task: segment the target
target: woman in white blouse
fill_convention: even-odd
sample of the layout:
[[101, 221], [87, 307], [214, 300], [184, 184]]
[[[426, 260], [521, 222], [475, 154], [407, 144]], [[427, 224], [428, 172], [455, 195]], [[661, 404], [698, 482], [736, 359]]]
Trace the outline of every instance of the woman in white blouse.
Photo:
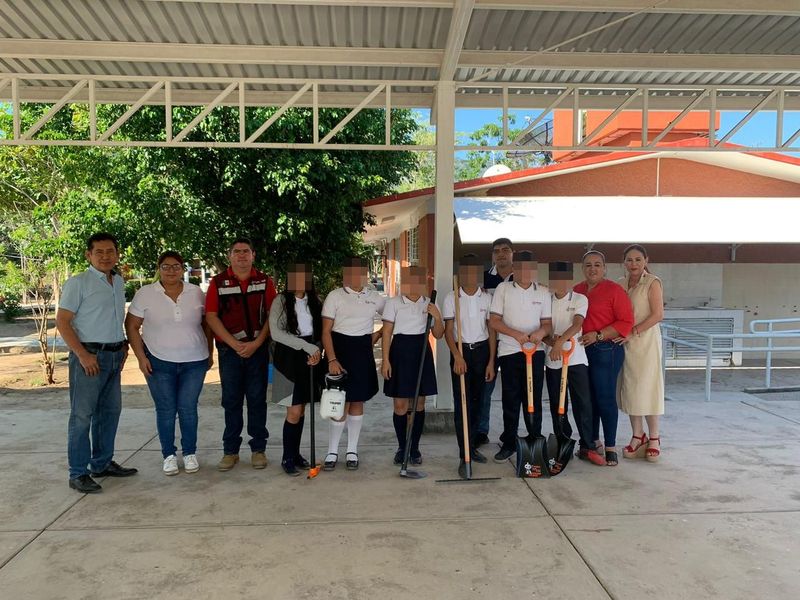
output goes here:
[[167, 475], [176, 475], [179, 471], [175, 442], [175, 425], [176, 415], [180, 425], [182, 452], [185, 471], [190, 474], [200, 469], [196, 454], [198, 417], [197, 406], [206, 373], [213, 361], [211, 351], [213, 340], [204, 318], [204, 294], [198, 286], [183, 281], [184, 261], [178, 252], [168, 251], [159, 256], [157, 281], [138, 290], [129, 308], [125, 323], [129, 342], [144, 375], [155, 405], [157, 428], [163, 456], [163, 472]]

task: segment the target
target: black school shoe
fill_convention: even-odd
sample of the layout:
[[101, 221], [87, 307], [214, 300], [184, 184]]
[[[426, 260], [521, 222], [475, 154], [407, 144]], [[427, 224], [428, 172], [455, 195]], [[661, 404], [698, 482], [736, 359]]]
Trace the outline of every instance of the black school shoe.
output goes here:
[[325, 457], [330, 456], [336, 457], [332, 460], [325, 460], [323, 466], [323, 471], [333, 471], [336, 467], [338, 459], [338, 454], [334, 453], [330, 453]]
[[402, 449], [398, 449], [395, 454], [394, 456], [393, 463], [395, 465], [402, 465], [404, 457], [404, 450]]
[[297, 468], [293, 460], [289, 459], [285, 459], [281, 461], [281, 465], [284, 471], [287, 475], [296, 477], [301, 474]]
[[506, 461], [515, 454], [515, 449], [508, 447], [502, 447], [499, 452], [496, 453], [493, 458], [495, 462], [502, 463]]
[[90, 473], [92, 477], [128, 477], [138, 473], [138, 469], [134, 468], [129, 468], [123, 467], [113, 461], [111, 461], [109, 465], [103, 471], [95, 473], [94, 472]]
[[412, 450], [410, 453], [410, 460], [411, 464], [416, 465], [421, 465], [423, 461], [422, 453], [418, 450]]
[[476, 449], [471, 450], [471, 461], [476, 463], [485, 464], [489, 461], [486, 456]]
[[458, 469], [458, 474], [460, 478], [465, 479], [467, 478], [467, 473], [466, 464], [463, 458], [460, 462]]
[[358, 454], [354, 452], [348, 452], [346, 455], [346, 468], [349, 470], [358, 470], [359, 466]]
[[297, 468], [304, 470], [309, 470], [311, 466], [310, 462], [301, 455], [298, 454], [294, 459], [294, 463]]
[[102, 487], [97, 483], [88, 475], [82, 475], [80, 476], [69, 480], [69, 487], [81, 493], [87, 494], [94, 493], [98, 493], [102, 491]]

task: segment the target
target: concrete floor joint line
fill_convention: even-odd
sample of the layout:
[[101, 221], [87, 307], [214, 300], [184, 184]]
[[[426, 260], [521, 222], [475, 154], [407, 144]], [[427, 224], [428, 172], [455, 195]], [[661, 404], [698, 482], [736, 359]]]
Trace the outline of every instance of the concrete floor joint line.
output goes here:
[[550, 510], [543, 500], [539, 496], [527, 480], [523, 480], [524, 485], [528, 488], [533, 497], [538, 501], [549, 517], [574, 550], [589, 571], [608, 597], [612, 600], [617, 600], [601, 579], [596, 571], [589, 563], [578, 547]]

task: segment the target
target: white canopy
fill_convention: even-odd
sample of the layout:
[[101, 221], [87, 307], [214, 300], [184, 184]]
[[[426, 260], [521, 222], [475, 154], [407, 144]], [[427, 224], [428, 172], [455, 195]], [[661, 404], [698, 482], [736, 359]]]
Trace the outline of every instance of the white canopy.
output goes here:
[[507, 237], [517, 242], [554, 243], [625, 243], [633, 239], [646, 243], [796, 243], [800, 241], [800, 198], [662, 197], [618, 196], [592, 197], [569, 196], [565, 197], [504, 197], [454, 198], [454, 206], [459, 234], [463, 243], [488, 243], [500, 237]]

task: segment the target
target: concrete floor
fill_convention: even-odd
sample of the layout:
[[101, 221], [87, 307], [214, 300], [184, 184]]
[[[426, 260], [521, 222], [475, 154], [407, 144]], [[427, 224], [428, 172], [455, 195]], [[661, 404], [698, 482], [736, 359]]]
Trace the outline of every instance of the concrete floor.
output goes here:
[[[126, 389], [116, 459], [141, 470], [135, 478], [103, 481], [104, 493], [85, 497], [67, 488], [65, 441], [67, 413], [63, 391], [40, 394], [9, 392], [0, 394], [0, 597], [5, 599], [242, 598], [292, 599], [491, 598], [625, 599], [750, 598], [794, 599], [800, 596], [800, 453], [800, 394], [748, 396], [737, 391], [761, 377], [759, 373], [719, 371], [714, 403], [691, 400], [702, 383], [702, 372], [669, 372], [663, 460], [660, 464], [623, 460], [618, 468], [595, 467], [575, 459], [561, 476], [548, 480], [516, 480], [511, 464], [476, 465], [475, 476], [500, 476], [499, 482], [442, 484], [435, 480], [456, 476], [456, 445], [452, 435], [430, 434], [422, 438], [427, 480], [402, 480], [391, 463], [394, 447], [388, 400], [379, 397], [367, 406], [358, 473], [341, 468], [312, 480], [285, 477], [279, 468], [282, 409], [270, 407], [270, 466], [264, 472], [250, 469], [248, 451], [233, 472], [219, 473], [212, 468], [219, 456], [222, 419], [217, 384], [206, 385], [201, 403], [199, 455], [203, 468], [195, 475], [162, 476], [153, 414], [143, 389]], [[327, 429], [319, 422], [318, 458], [326, 448]], [[494, 404], [492, 439], [500, 432], [500, 406]], [[619, 440], [626, 444], [631, 429], [622, 415]]]

